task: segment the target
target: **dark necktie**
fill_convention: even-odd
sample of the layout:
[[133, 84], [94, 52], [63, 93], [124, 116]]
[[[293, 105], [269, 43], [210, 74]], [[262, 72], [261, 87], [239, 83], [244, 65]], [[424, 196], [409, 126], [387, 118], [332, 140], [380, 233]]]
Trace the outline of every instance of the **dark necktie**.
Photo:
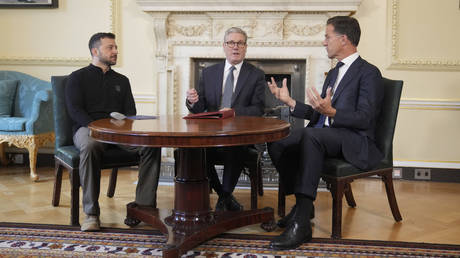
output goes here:
[[[329, 87], [331, 87], [333, 91], [335, 89], [333, 88], [336, 80], [338, 76], [339, 68], [345, 63], [341, 62], [338, 62], [334, 69], [331, 72], [331, 77], [328, 88]], [[317, 123], [313, 126], [316, 128], [320, 128], [324, 127], [325, 119], [326, 121], [326, 116], [322, 114], [321, 114], [319, 118]], [[331, 92], [332, 94], [334, 93], [332, 92]]]
[[231, 107], [231, 103], [233, 92], [234, 78], [233, 71], [236, 69], [233, 65], [230, 69], [230, 70], [225, 83], [224, 88], [222, 100], [221, 108], [229, 108]]

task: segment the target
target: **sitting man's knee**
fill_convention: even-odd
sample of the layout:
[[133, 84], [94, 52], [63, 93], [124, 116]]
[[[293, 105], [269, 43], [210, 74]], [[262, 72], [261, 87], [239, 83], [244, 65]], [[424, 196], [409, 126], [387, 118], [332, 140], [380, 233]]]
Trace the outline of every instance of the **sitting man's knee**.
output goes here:
[[82, 144], [81, 143], [81, 147], [80, 151], [91, 152], [99, 152], [103, 151], [103, 143], [99, 142], [98, 142], [92, 139], [87, 139], [89, 140]]

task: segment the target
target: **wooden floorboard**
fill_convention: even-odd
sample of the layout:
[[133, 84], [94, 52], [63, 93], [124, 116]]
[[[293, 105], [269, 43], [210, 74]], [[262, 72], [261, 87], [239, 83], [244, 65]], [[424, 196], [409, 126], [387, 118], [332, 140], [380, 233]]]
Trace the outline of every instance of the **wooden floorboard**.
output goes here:
[[[378, 179], [362, 179], [353, 182], [353, 191], [357, 204], [357, 208], [349, 208], [344, 200], [342, 235], [347, 239], [388, 240], [393, 241], [422, 242], [452, 244], [460, 244], [460, 183], [447, 183], [416, 181], [395, 180], [395, 190], [403, 221], [398, 223], [394, 221], [387, 200], [383, 183]], [[40, 182], [32, 182], [29, 178], [29, 171], [27, 167], [17, 166], [0, 166], [0, 222], [15, 222], [68, 225], [70, 218], [70, 198], [68, 173], [64, 171], [60, 207], [53, 207], [51, 203], [54, 175], [54, 168], [50, 167], [37, 168], [40, 178]], [[129, 228], [123, 224], [125, 216], [125, 204], [134, 200], [137, 172], [131, 169], [124, 169], [119, 171], [117, 186], [114, 198], [108, 198], [106, 194], [108, 179], [108, 171], [103, 171], [100, 199], [102, 227]], [[331, 230], [331, 197], [328, 191], [319, 192], [315, 205], [317, 215], [313, 221], [314, 237], [330, 238]], [[173, 185], [160, 185], [158, 193], [158, 206], [162, 208], [171, 209], [173, 205]], [[259, 208], [266, 207], [277, 207], [277, 191], [265, 189], [265, 195], [259, 198]], [[253, 225], [234, 230], [233, 233], [246, 233], [275, 235], [281, 233], [281, 229], [268, 233], [260, 229], [259, 225]], [[246, 208], [250, 207], [249, 189], [237, 189], [234, 195]], [[211, 194], [211, 207], [214, 207], [217, 198], [216, 194]], [[287, 207], [291, 207], [295, 201], [291, 196], [287, 201]], [[138, 227], [147, 228], [152, 227], [141, 223]], [[80, 218], [84, 216], [80, 207]]]

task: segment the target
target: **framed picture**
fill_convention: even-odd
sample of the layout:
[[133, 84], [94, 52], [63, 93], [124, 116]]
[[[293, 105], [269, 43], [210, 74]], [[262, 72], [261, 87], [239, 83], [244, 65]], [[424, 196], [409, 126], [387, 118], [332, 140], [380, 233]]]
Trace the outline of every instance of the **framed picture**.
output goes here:
[[58, 0], [0, 0], [0, 8], [57, 8], [58, 6]]

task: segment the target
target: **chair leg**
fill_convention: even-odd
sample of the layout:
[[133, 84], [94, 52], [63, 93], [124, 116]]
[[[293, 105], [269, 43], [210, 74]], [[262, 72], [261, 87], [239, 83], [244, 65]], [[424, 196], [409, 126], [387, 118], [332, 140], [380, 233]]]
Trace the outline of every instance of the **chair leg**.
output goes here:
[[278, 199], [278, 214], [280, 217], [284, 217], [285, 215], [285, 195], [284, 188], [281, 183], [282, 182], [279, 182]]
[[72, 169], [69, 171], [69, 175], [71, 187], [71, 225], [74, 226], [79, 226], [79, 190], [80, 186], [79, 175], [79, 170], [77, 169]]
[[118, 170], [118, 168], [113, 168], [111, 174], [110, 174], [108, 190], [107, 191], [107, 195], [110, 199], [111, 198], [115, 195], [114, 194], [116, 186]]
[[55, 178], [53, 191], [52, 204], [54, 206], [59, 206], [61, 190], [62, 180], [63, 166], [61, 166], [59, 161], [55, 160]]
[[356, 207], [356, 204], [352, 191], [351, 183], [349, 182], [348, 181], [345, 185], [344, 189], [344, 193], [346, 198], [347, 204], [351, 207]]
[[256, 171], [257, 175], [256, 176], [258, 187], [258, 194], [259, 196], [263, 196], [264, 192], [263, 187], [263, 176], [261, 162], [262, 155], [263, 154], [259, 153], [257, 161], [257, 167]]
[[386, 189], [387, 196], [392, 213], [395, 220], [395, 221], [399, 221], [398, 222], [402, 220], [402, 217], [400, 213], [396, 199], [393, 185], [392, 174], [392, 170], [388, 170], [390, 171], [384, 173], [382, 176], [382, 180], [384, 181]]
[[37, 173], [36, 172], [36, 163], [38, 151], [38, 147], [35, 143], [35, 138], [32, 137], [32, 143], [29, 145], [27, 147], [29, 154], [29, 159], [30, 175], [31, 179], [36, 182], [39, 180], [39, 177]]
[[332, 221], [332, 232], [331, 237], [334, 239], [340, 239], [341, 237], [341, 233], [342, 211], [342, 201], [344, 193], [344, 185], [345, 183], [340, 181], [336, 181], [338, 182], [331, 183], [331, 193], [333, 200]]
[[259, 185], [258, 182], [257, 172], [252, 170], [251, 168], [249, 171], [249, 175], [251, 186], [251, 209], [257, 209], [257, 195], [259, 191], [258, 190]]
[[5, 166], [9, 163], [7, 158], [6, 157], [4, 149], [4, 143], [2, 142], [0, 142], [0, 160], [1, 164]]

